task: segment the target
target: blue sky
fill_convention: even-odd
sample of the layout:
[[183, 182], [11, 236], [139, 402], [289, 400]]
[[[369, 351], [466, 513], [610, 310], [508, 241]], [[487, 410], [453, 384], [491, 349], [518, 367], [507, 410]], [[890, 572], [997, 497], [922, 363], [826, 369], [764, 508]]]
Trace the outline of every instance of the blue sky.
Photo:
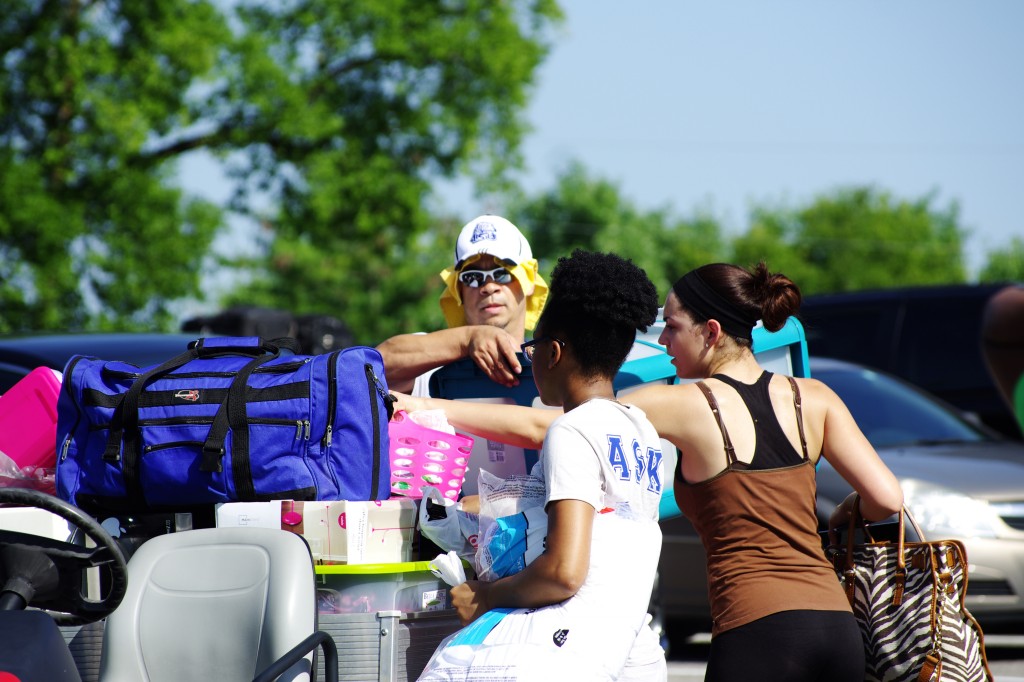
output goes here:
[[[971, 232], [967, 242], [968, 266], [974, 274], [985, 254], [1024, 234], [1024, 0], [868, 0], [852, 2], [796, 0], [696, 2], [685, 0], [560, 0], [567, 19], [543, 68], [528, 115], [535, 129], [525, 146], [528, 168], [521, 181], [528, 192], [546, 190], [570, 160], [579, 159], [593, 174], [619, 184], [623, 195], [643, 208], [669, 207], [682, 216], [707, 208], [735, 233], [746, 230], [750, 202], [799, 205], [839, 187], [870, 184], [911, 200], [935, 191], [939, 207], [958, 201], [963, 225]], [[445, 192], [446, 204], [468, 219], [484, 210], [501, 210], [494, 200], [482, 203], [456, 188]]]

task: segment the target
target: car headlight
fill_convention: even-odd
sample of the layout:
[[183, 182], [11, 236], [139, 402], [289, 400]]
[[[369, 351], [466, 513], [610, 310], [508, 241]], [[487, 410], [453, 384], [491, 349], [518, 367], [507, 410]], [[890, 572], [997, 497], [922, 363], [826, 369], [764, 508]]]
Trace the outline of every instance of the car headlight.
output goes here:
[[986, 501], [976, 499], [954, 490], [940, 485], [915, 479], [901, 479], [905, 505], [910, 511], [927, 539], [941, 539], [947, 537], [998, 537], [1002, 525], [1001, 519]]

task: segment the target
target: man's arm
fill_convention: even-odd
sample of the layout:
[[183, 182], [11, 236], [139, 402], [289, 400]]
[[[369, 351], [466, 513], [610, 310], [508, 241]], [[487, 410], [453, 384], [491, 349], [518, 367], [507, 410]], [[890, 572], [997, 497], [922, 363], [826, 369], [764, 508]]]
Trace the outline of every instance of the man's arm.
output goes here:
[[508, 386], [518, 385], [518, 374], [522, 371], [516, 355], [518, 348], [515, 339], [501, 328], [482, 325], [471, 325], [436, 331], [425, 334], [404, 334], [391, 337], [376, 347], [381, 353], [389, 388], [402, 392], [410, 392], [417, 377], [425, 372], [469, 356], [493, 381]]

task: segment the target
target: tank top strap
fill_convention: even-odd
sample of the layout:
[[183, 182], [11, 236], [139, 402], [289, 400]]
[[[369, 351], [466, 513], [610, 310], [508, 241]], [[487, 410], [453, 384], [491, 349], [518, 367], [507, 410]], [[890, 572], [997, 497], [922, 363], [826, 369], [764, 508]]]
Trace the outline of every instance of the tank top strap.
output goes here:
[[722, 434], [727, 460], [727, 465], [730, 469], [737, 461], [735, 450], [730, 437], [721, 416], [719, 406], [717, 400], [710, 389], [704, 381], [697, 381], [696, 384], [707, 400]]
[[786, 376], [792, 388], [795, 412], [796, 416], [799, 435], [801, 443], [803, 456], [805, 460], [809, 460], [808, 448], [804, 428], [802, 413], [802, 400], [798, 385], [795, 379], [791, 376]]
[[[750, 405], [747, 401], [747, 396], [756, 390], [760, 390], [765, 399], [770, 401], [768, 390], [768, 386], [774, 374], [765, 369], [754, 384], [747, 385], [725, 374], [717, 374], [712, 377], [734, 388], [750, 409]], [[802, 452], [803, 460], [810, 460], [809, 456], [803, 421], [802, 408], [802, 399], [797, 382], [792, 376], [784, 375], [789, 382], [793, 393], [793, 400]]]

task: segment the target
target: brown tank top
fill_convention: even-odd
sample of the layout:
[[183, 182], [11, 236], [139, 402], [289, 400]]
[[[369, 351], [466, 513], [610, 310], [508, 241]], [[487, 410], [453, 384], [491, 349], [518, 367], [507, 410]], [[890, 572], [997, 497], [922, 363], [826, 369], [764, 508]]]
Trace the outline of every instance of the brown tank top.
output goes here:
[[[735, 454], [713, 395], [703, 384], [704, 392], [718, 421], [726, 445], [728, 468], [710, 479], [696, 484], [688, 484], [677, 473], [676, 490], [681, 510], [694, 526], [704, 545], [707, 555], [707, 574], [714, 635], [778, 612], [796, 610], [851, 611], [849, 603], [830, 564], [826, 561], [818, 533], [815, 509], [815, 466], [807, 456], [805, 442], [802, 462], [796, 465], [767, 469], [737, 469]], [[792, 381], [801, 437], [804, 442], [799, 393], [796, 382]]]

